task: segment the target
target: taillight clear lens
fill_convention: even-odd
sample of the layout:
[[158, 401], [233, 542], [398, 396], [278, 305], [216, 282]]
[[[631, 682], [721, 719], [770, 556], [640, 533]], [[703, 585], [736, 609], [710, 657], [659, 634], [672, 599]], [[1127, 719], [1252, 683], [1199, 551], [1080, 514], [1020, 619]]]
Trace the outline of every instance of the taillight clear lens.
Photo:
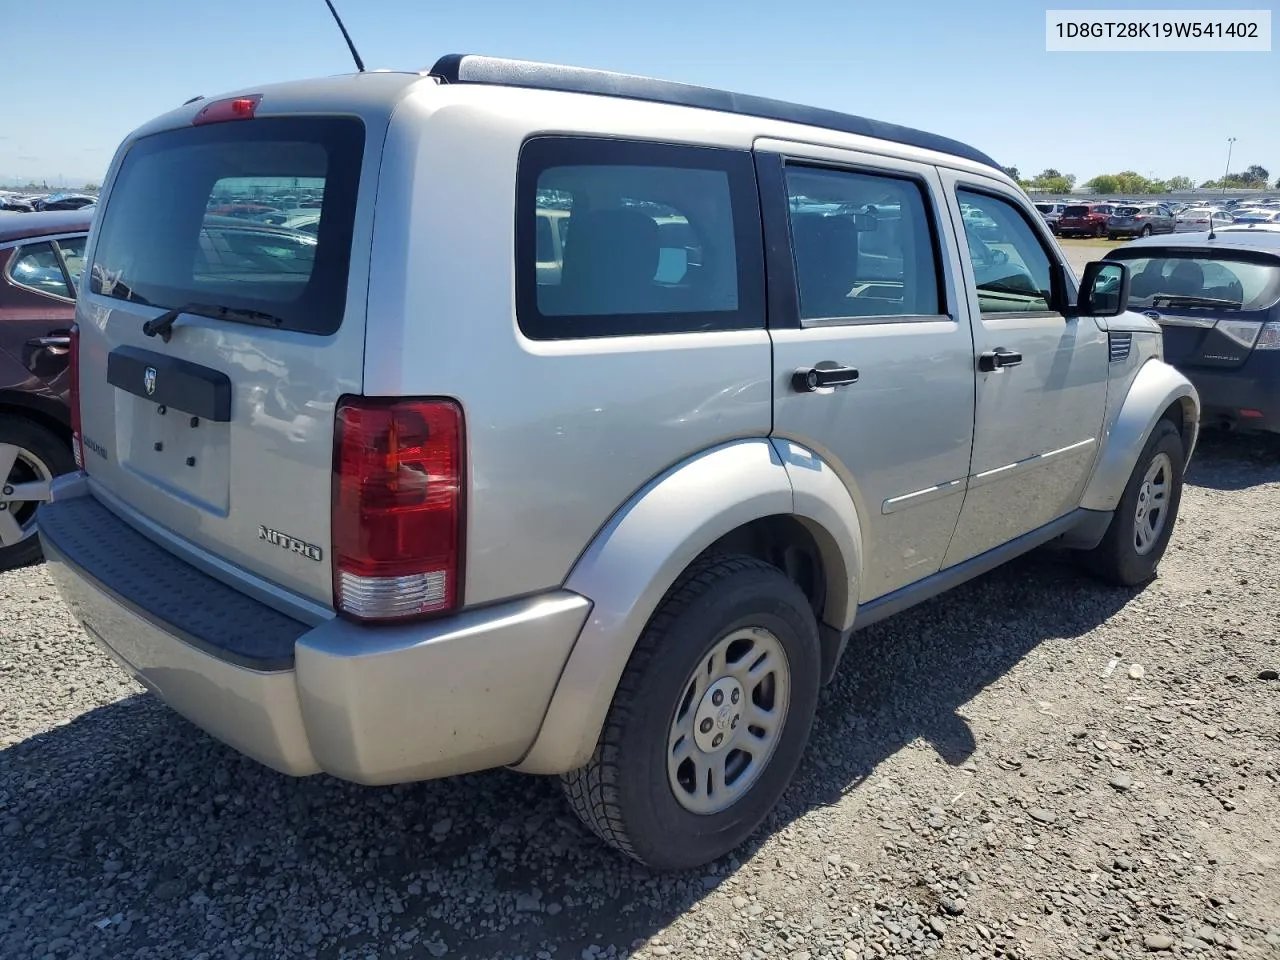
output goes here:
[[1254, 345], [1254, 350], [1271, 350], [1280, 349], [1280, 321], [1270, 321], [1264, 325]]
[[69, 332], [68, 368], [69, 372], [69, 401], [72, 430], [73, 456], [78, 469], [84, 470], [84, 459], [82, 439], [79, 360], [80, 346], [80, 333], [78, 325], [73, 323]]
[[1262, 327], [1262, 323], [1255, 321], [1220, 320], [1216, 325], [1216, 329], [1229, 339], [1241, 346], [1247, 348], [1252, 347], [1259, 336]]
[[358, 620], [396, 620], [455, 609], [460, 601], [464, 466], [462, 409], [453, 401], [350, 398], [341, 402], [337, 408], [332, 515], [334, 602], [339, 612]]

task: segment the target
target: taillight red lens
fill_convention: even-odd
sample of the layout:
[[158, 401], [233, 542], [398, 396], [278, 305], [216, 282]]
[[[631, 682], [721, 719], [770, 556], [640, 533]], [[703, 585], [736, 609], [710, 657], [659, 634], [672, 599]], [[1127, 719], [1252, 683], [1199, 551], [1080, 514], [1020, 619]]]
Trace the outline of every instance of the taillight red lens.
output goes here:
[[447, 400], [400, 400], [354, 397], [341, 401], [336, 412], [332, 517], [334, 602], [338, 612], [357, 620], [397, 620], [456, 609], [461, 597], [464, 470], [463, 413], [458, 403]]
[[72, 324], [69, 333], [68, 367], [69, 371], [69, 399], [72, 434], [73, 456], [78, 469], [84, 469], [84, 457], [82, 440], [79, 359], [80, 335], [78, 325]]
[[202, 108], [191, 121], [193, 125], [217, 122], [252, 119], [261, 98], [261, 93], [250, 96], [213, 101]]

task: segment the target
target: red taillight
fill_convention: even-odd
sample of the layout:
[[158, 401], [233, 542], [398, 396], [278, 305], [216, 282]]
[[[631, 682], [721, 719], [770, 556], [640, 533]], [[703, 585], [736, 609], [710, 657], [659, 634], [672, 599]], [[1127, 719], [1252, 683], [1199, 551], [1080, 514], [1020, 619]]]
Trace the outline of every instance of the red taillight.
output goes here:
[[68, 368], [69, 372], [69, 399], [71, 423], [73, 436], [72, 440], [74, 460], [78, 469], [84, 470], [84, 458], [82, 441], [79, 360], [80, 332], [78, 326], [73, 323], [69, 332]]
[[191, 121], [193, 125], [234, 120], [245, 120], [253, 118], [261, 98], [261, 93], [250, 96], [213, 101], [202, 108]]
[[461, 597], [464, 470], [463, 414], [458, 404], [448, 400], [396, 400], [354, 397], [341, 401], [335, 415], [335, 444], [332, 517], [334, 603], [337, 611], [356, 620], [398, 620], [457, 608]]

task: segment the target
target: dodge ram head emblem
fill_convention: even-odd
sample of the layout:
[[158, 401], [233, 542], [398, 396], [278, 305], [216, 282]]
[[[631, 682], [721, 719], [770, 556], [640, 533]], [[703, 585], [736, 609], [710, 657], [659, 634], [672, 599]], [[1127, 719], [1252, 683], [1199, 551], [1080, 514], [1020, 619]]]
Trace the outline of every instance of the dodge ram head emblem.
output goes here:
[[157, 379], [157, 372], [156, 368], [148, 366], [144, 372], [144, 386], [148, 396], [153, 395], [155, 391]]

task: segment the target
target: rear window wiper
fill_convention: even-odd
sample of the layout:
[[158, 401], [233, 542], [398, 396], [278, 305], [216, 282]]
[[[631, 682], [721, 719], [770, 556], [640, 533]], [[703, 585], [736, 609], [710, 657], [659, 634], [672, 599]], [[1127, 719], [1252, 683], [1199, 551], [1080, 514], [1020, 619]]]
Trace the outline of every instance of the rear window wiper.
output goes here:
[[168, 343], [172, 335], [172, 327], [177, 318], [184, 313], [234, 321], [271, 328], [279, 328], [285, 323], [284, 319], [271, 313], [249, 309], [229, 307], [199, 303], [189, 303], [170, 310], [144, 323], [143, 332], [148, 337], [160, 336], [164, 342]]
[[1209, 307], [1218, 306], [1238, 309], [1242, 306], [1241, 302], [1235, 300], [1188, 295], [1157, 295], [1152, 298], [1151, 305], [1156, 306], [1163, 302], [1166, 306], [1204, 306]]

